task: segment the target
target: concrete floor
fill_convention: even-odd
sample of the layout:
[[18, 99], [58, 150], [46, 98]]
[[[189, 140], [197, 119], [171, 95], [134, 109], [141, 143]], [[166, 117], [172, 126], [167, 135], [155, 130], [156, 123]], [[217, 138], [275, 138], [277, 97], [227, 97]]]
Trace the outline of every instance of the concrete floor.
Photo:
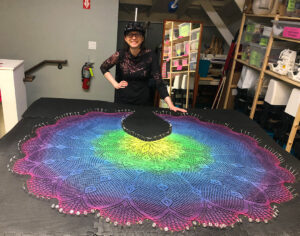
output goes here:
[[4, 123], [3, 112], [2, 107], [2, 103], [0, 103], [0, 139], [5, 133]]

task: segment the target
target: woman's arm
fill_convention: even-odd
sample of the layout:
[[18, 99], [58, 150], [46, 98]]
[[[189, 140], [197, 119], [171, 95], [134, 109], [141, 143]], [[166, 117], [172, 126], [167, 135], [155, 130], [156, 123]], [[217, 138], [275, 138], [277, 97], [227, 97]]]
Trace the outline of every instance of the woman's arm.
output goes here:
[[120, 55], [120, 53], [118, 50], [117, 52], [113, 54], [113, 55], [103, 62], [101, 66], [100, 65], [100, 69], [104, 76], [112, 85], [115, 89], [125, 88], [128, 84], [126, 81], [122, 81], [118, 83], [109, 71], [110, 67], [111, 68], [118, 63]]
[[169, 95], [166, 87], [161, 77], [160, 70], [156, 55], [153, 52], [152, 54], [152, 60], [151, 73], [156, 83], [156, 86], [159, 92], [160, 96], [168, 105], [170, 110], [174, 111], [187, 112], [186, 110], [181, 108], [175, 107]]
[[104, 76], [112, 85], [115, 89], [125, 88], [128, 84], [127, 81], [122, 81], [119, 83], [118, 83], [109, 71], [105, 73]]
[[183, 112], [187, 112], [187, 110], [180, 108], [179, 108], [175, 106], [174, 106], [173, 102], [172, 102], [170, 97], [168, 96], [164, 98], [164, 100], [168, 105], [170, 110], [177, 112], [178, 111]]

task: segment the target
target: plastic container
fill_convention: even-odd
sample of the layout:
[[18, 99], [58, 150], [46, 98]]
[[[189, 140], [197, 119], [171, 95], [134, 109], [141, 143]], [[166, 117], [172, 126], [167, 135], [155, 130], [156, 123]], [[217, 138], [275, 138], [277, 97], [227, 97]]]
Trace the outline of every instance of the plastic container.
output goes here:
[[273, 32], [275, 36], [280, 36], [288, 38], [292, 38], [295, 39], [300, 40], [300, 22], [284, 21], [278, 21], [272, 20], [273, 26]]
[[175, 59], [174, 61], [173, 59], [173, 65], [174, 67], [178, 67], [180, 64], [180, 60], [179, 59]]
[[211, 64], [210, 60], [201, 59], [199, 62], [199, 73], [200, 77], [207, 77], [210, 65]]
[[269, 37], [263, 36], [261, 36], [259, 43], [260, 46], [265, 46], [266, 47], [268, 45]]
[[197, 54], [199, 53], [195, 52], [193, 53], [191, 53], [190, 56], [190, 62], [196, 62], [197, 60]]
[[257, 23], [252, 22], [248, 22], [247, 24], [246, 31], [248, 33], [261, 33], [262, 27], [262, 25]]
[[263, 25], [263, 29], [262, 36], [270, 37], [272, 31], [272, 27], [264, 26]]
[[178, 26], [179, 28], [179, 37], [185, 37], [189, 36], [190, 32], [190, 23], [183, 23]]
[[242, 44], [241, 59], [245, 61], [249, 60], [250, 56], [250, 44], [248, 43], [244, 43]]
[[180, 89], [181, 87], [181, 79], [180, 75], [176, 75], [174, 79], [174, 83], [172, 89]]
[[179, 36], [179, 29], [175, 28], [174, 27], [173, 34], [173, 40], [178, 38]]
[[268, 103], [272, 105], [287, 105], [292, 89], [293, 88], [284, 82], [271, 79], [269, 83], [269, 84], [264, 100]]
[[180, 56], [184, 54], [184, 44], [182, 43], [177, 43], [176, 45], [175, 43], [176, 52], [176, 56]]
[[184, 55], [189, 55], [190, 51], [190, 42], [189, 41], [185, 41], [183, 42], [184, 46]]
[[296, 88], [294, 88], [291, 93], [286, 107], [285, 110], [285, 112], [294, 117], [296, 116], [298, 109], [298, 108], [300, 104], [300, 89]]
[[251, 43], [250, 44], [250, 53], [249, 64], [253, 66], [255, 66], [261, 68], [263, 61], [265, 55], [266, 47], [261, 46], [257, 44]]
[[200, 28], [195, 28], [197, 29], [193, 29], [191, 32], [191, 40], [199, 40], [200, 32]]
[[286, 2], [285, 15], [287, 16], [296, 17], [300, 17], [300, 0], [287, 0]]
[[252, 42], [252, 39], [254, 34], [252, 33], [245, 32], [243, 36], [243, 41], [244, 43], [248, 43]]
[[198, 46], [199, 42], [196, 40], [192, 41], [191, 40], [190, 49], [190, 50], [194, 51], [198, 50]]
[[187, 66], [188, 64], [188, 60], [189, 59], [185, 58], [183, 59], [182, 60], [182, 66]]
[[190, 62], [190, 70], [196, 70], [196, 64], [198, 63], [194, 62]]

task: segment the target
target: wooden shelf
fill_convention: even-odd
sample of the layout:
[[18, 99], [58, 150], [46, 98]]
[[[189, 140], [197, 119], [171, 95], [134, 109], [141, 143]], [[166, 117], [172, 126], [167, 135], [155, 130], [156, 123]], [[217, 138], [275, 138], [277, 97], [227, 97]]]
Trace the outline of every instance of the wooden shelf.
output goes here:
[[260, 15], [250, 14], [246, 14], [245, 13], [246, 17], [251, 17], [266, 18], [274, 18], [277, 16], [275, 15]]
[[[272, 71], [268, 70], [267, 71], [266, 69], [265, 74], [267, 74], [275, 78], [279, 79], [295, 86], [300, 87], [300, 82], [295, 81], [291, 79], [286, 76], [283, 76]], [[262, 69], [255, 66], [249, 65], [248, 62], [245, 61], [240, 59], [236, 59], [236, 61], [246, 66], [256, 70], [258, 71], [262, 71], [260, 70]]]
[[191, 36], [187, 36], [185, 37], [174, 39], [172, 40], [173, 44], [180, 43], [180, 42], [189, 41], [189, 37]]
[[265, 74], [267, 74], [273, 77], [286, 82], [287, 83], [291, 84], [300, 88], [300, 82], [295, 81], [291, 79], [286, 76], [281, 75], [269, 70], [267, 70], [266, 69]]
[[173, 74], [180, 73], [187, 73], [192, 72], [194, 71], [190, 71], [186, 70], [187, 71], [177, 71], [169, 72]]
[[279, 19], [289, 20], [294, 21], [300, 21], [300, 17], [295, 17], [283, 16], [279, 16]]
[[176, 59], [185, 58], [189, 57], [189, 55], [181, 55], [183, 56], [178, 56], [172, 57], [172, 59]]
[[[293, 17], [274, 15], [262, 15], [246, 14], [244, 13], [243, 15], [239, 33], [237, 40], [235, 52], [231, 70], [230, 75], [228, 79], [228, 85], [224, 104], [223, 108], [226, 109], [228, 102], [230, 93], [232, 88], [234, 87], [233, 80], [236, 64], [237, 62], [249, 67], [259, 72], [259, 76], [255, 93], [251, 109], [250, 115], [250, 119], [253, 119], [258, 104], [262, 103], [258, 100], [263, 86], [263, 82], [266, 74], [274, 78], [282, 81], [290, 85], [295, 87], [300, 88], [300, 82], [292, 80], [287, 76], [283, 76], [267, 69], [268, 61], [274, 40], [275, 39], [296, 43], [300, 43], [300, 40], [291, 39], [279, 36], [274, 36], [271, 33], [268, 43], [263, 61], [262, 68], [259, 68], [255, 66], [251, 66], [248, 62], [240, 59], [238, 59], [239, 51], [240, 46], [243, 32], [247, 17], [261, 17], [278, 19], [283, 20], [300, 21], [300, 17]], [[289, 137], [287, 144], [286, 151], [290, 152], [295, 136], [297, 130], [299, 126], [300, 120], [300, 105], [299, 105], [297, 114], [296, 114], [292, 128]]]
[[300, 17], [291, 17], [287, 16], [273, 15], [260, 15], [250, 14], [246, 14], [245, 13], [246, 17], [251, 17], [266, 18], [273, 18], [278, 17], [278, 19], [287, 20], [296, 21], [300, 21]]
[[236, 59], [236, 61], [244, 65], [253, 69], [257, 71], [261, 71], [261, 68], [251, 65], [246, 61], [240, 59]]
[[[186, 83], [190, 83], [190, 79], [193, 78], [195, 79], [194, 84], [197, 84], [199, 77], [196, 73], [198, 72], [198, 68], [195, 70], [189, 70], [195, 67], [190, 67], [191, 51], [186, 55], [182, 55], [172, 52], [176, 51], [176, 45], [179, 44], [191, 43], [191, 37], [193, 32], [199, 31], [199, 40], [198, 38], [197, 43], [199, 50], [193, 51], [198, 54], [196, 55], [200, 54], [201, 42], [201, 38], [203, 27], [202, 23], [194, 21], [170, 20], [164, 20], [164, 26], [162, 52], [169, 52], [173, 54], [162, 54], [161, 59], [161, 65], [165, 64], [166, 68], [169, 74], [169, 78], [163, 78], [171, 82], [175, 79], [176, 74], [180, 77], [186, 76]], [[182, 102], [186, 108], [190, 105], [195, 106], [197, 91], [198, 87], [196, 86], [194, 91], [192, 94], [190, 90], [186, 90], [186, 97], [193, 96], [192, 104], [191, 105], [189, 99], [184, 98]], [[189, 31], [188, 36], [176, 38], [175, 39], [174, 30], [179, 30], [179, 25], [184, 23], [189, 23], [184, 27], [188, 27], [185, 30]], [[188, 63], [185, 65], [174, 66], [173, 60], [181, 60]], [[163, 40], [166, 38], [165, 35], [170, 33], [170, 40]], [[196, 23], [199, 28], [193, 31], [191, 27], [196, 25]], [[186, 51], [183, 52], [183, 47], [180, 52], [185, 53]], [[170, 63], [166, 63], [166, 61], [170, 61]], [[166, 30], [170, 28], [170, 31]], [[177, 64], [182, 64], [181, 62]]]
[[296, 43], [300, 43], [300, 40], [299, 40], [288, 38], [277, 36], [272, 36], [276, 39], [283, 40], [284, 41], [288, 41]]

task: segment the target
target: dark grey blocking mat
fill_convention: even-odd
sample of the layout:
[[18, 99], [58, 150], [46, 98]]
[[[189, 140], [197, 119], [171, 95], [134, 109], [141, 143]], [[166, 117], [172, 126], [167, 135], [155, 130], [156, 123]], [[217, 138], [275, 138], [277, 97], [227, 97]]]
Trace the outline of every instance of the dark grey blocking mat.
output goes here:
[[[106, 102], [68, 99], [42, 98], [33, 103], [23, 115], [23, 119], [7, 134], [0, 141], [0, 236], [5, 235], [13, 236], [18, 235], [26, 236], [35, 235], [41, 236], [64, 235], [125, 235], [211, 235], [300, 235], [300, 200], [299, 196], [290, 201], [278, 205], [279, 215], [267, 224], [263, 223], [249, 223], [245, 217], [242, 223], [235, 224], [234, 228], [219, 229], [215, 228], [205, 228], [198, 226], [188, 231], [175, 233], [165, 232], [151, 226], [151, 222], [147, 222], [141, 225], [134, 225], [130, 227], [113, 226], [112, 224], [106, 223], [104, 219], [98, 219], [94, 215], [82, 216], [74, 216], [59, 214], [58, 211], [51, 208], [51, 204], [57, 202], [54, 200], [42, 200], [29, 195], [22, 189], [22, 187], [27, 177], [11, 174], [7, 169], [10, 159], [15, 156], [18, 158], [22, 157], [18, 149], [18, 142], [31, 132], [34, 126], [46, 122], [53, 123], [57, 117], [66, 113], [83, 112], [96, 109], [108, 112], [113, 112], [117, 110], [127, 111], [140, 110], [150, 110], [152, 108], [124, 106]], [[191, 110], [188, 112], [200, 115], [202, 121], [213, 121], [217, 123], [230, 124], [237, 132], [246, 131], [259, 137], [263, 142], [283, 156], [285, 160], [281, 165], [291, 167], [299, 173], [300, 167], [300, 162], [294, 157], [286, 152], [278, 145], [253, 121], [241, 113], [234, 111], [212, 110]], [[299, 179], [299, 175], [297, 175], [295, 184], [291, 185], [296, 189], [294, 193], [298, 193], [300, 188]]]

